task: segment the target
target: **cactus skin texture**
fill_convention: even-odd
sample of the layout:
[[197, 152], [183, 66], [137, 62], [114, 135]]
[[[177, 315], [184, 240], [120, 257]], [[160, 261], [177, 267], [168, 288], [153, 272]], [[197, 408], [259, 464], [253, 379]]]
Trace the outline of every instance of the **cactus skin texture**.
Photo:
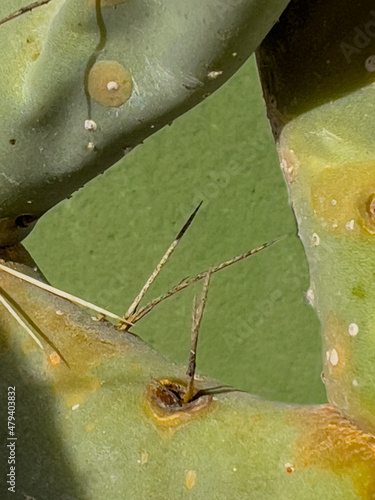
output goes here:
[[281, 22], [270, 32], [258, 51], [258, 60], [269, 117], [275, 134], [281, 164], [289, 189], [290, 196], [309, 263], [311, 282], [307, 296], [317, 312], [322, 324], [323, 353], [325, 362], [323, 377], [329, 401], [344, 415], [366, 432], [375, 433], [375, 395], [374, 372], [375, 360], [373, 304], [375, 299], [372, 279], [375, 271], [373, 255], [375, 227], [375, 150], [374, 146], [375, 14], [372, 3], [368, 1], [343, 2], [303, 1], [292, 1], [281, 18]]
[[[184, 407], [175, 402], [177, 389], [184, 384], [185, 368], [169, 363], [136, 337], [90, 315], [70, 303], [0, 271], [0, 293], [62, 352], [70, 366], [65, 365], [52, 347], [38, 348], [3, 307], [0, 311], [1, 394], [16, 386], [17, 492], [38, 499], [78, 500], [165, 498], [280, 500], [367, 499], [375, 498], [375, 451], [371, 337], [372, 273], [372, 197], [375, 187], [371, 172], [374, 149], [371, 140], [373, 113], [369, 47], [361, 52], [362, 64], [352, 69], [338, 44], [361, 24], [370, 2], [347, 2], [338, 6], [331, 2], [294, 1], [260, 48], [259, 60], [267, 104], [277, 138], [279, 153], [311, 267], [312, 291], [308, 294], [322, 320], [324, 348], [328, 355], [324, 374], [330, 405], [300, 406], [268, 402], [202, 378], [199, 395]], [[19, 144], [18, 130], [26, 145], [13, 157], [14, 181], [20, 183], [22, 159], [39, 157], [41, 169], [23, 170], [32, 197], [20, 186], [12, 195], [4, 183], [4, 217], [24, 212], [10, 210], [30, 201], [42, 212], [100, 170], [116, 160], [121, 146], [141, 141], [140, 128], [129, 110], [130, 127], [117, 130], [112, 115], [91, 102], [91, 116], [84, 100], [85, 86], [70, 81], [70, 67], [85, 69], [98, 33], [92, 16], [77, 16], [94, 3], [53, 2], [33, 16], [48, 19], [43, 25], [47, 41], [27, 76], [28, 108], [23, 118], [15, 112], [24, 104], [22, 85], [4, 107], [5, 128]], [[19, 245], [1, 250], [1, 256], [10, 266], [37, 277], [32, 260]], [[84, 29], [91, 25], [92, 35], [70, 32], [73, 44], [65, 51], [66, 29], [79, 19]], [[97, 131], [75, 129], [76, 117], [81, 115], [98, 123]], [[171, 116], [151, 107], [144, 111], [147, 123]], [[110, 67], [120, 78], [124, 89], [134, 89], [125, 72], [115, 64]], [[121, 19], [119, 11], [136, 5], [136, 0], [119, 4], [113, 19]], [[90, 137], [98, 137], [100, 146], [88, 153], [85, 148]], [[100, 89], [93, 101], [102, 100], [101, 84], [91, 87], [89, 70], [86, 88]], [[6, 242], [18, 239], [15, 230], [10, 229]], [[0, 405], [1, 422], [6, 421], [6, 406]], [[58, 67], [52, 65], [51, 54], [60, 55]], [[167, 109], [183, 111], [182, 100]], [[13, 77], [20, 82], [16, 58]], [[4, 165], [10, 165], [11, 153], [4, 155]], [[45, 68], [44, 81], [37, 69], [39, 64]], [[71, 87], [79, 98], [72, 105]], [[64, 91], [52, 90], [56, 80]], [[202, 16], [203, 3], [195, 6]], [[90, 153], [97, 155], [95, 160], [87, 160]], [[3, 79], [12, 81], [10, 72]], [[164, 90], [158, 87], [159, 100]]]
[[[125, 334], [106, 322], [95, 321], [81, 308], [0, 271], [0, 286], [3, 294], [61, 350], [70, 366], [66, 366], [51, 347], [40, 350], [10, 316], [2, 310], [0, 321], [1, 343], [1, 393], [5, 394], [9, 386], [16, 386], [17, 490], [37, 499], [80, 499], [197, 498], [270, 499], [370, 499], [375, 491], [375, 437], [361, 431], [346, 419], [331, 405], [301, 406], [268, 402], [202, 378], [199, 383], [206, 391], [182, 411], [170, 411], [169, 402], [155, 385], [155, 380], [184, 381], [186, 368], [167, 362], [132, 334]], [[34, 269], [24, 264], [28, 259], [18, 247], [2, 253], [8, 265], [35, 276]], [[2, 405], [0, 412], [2, 421], [6, 421], [6, 406]]]
[[[52, 0], [45, 5], [2, 25], [0, 31], [0, 45], [2, 60], [0, 134], [2, 138], [0, 188], [2, 196], [0, 211], [0, 246], [7, 246], [23, 238], [42, 214], [121, 158], [150, 135], [205, 98], [229, 78], [251, 54], [273, 25], [287, 4], [288, 0], [233, 0], [229, 2], [200, 0], [184, 1], [129, 0], [125, 2], [90, 0]], [[5, 0], [0, 4], [0, 19], [28, 3], [24, 1]]]

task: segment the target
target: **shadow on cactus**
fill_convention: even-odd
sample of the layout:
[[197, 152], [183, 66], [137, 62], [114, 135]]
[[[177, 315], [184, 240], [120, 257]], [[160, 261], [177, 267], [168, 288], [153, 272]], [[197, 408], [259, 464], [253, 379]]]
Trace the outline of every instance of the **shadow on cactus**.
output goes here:
[[[5, 1], [0, 8], [4, 20], [0, 27], [4, 70], [1, 133], [5, 145], [2, 154], [1, 258], [0, 274], [1, 392], [9, 398], [1, 411], [5, 428], [3, 460], [7, 493], [35, 498], [88, 499], [111, 498], [366, 499], [375, 498], [375, 463], [373, 359], [372, 214], [374, 145], [372, 103], [374, 64], [373, 19], [371, 1], [339, 4], [317, 0], [250, 2], [200, 2], [57, 0], [17, 6], [20, 10], [8, 16], [15, 2]], [[170, 257], [196, 213], [191, 216], [123, 317], [49, 286], [19, 242], [43, 213], [84, 184], [153, 133], [208, 95], [232, 75], [261, 41], [257, 56], [267, 108], [311, 272], [311, 286], [307, 296], [321, 319], [325, 358], [324, 379], [330, 404], [313, 406], [290, 405], [266, 401], [195, 375], [198, 335], [212, 274], [262, 250], [268, 244], [181, 281], [164, 295], [141, 307], [142, 299]], [[203, 293], [193, 308], [190, 356], [187, 370], [164, 359], [133, 334], [134, 325], [162, 301], [203, 279]]]

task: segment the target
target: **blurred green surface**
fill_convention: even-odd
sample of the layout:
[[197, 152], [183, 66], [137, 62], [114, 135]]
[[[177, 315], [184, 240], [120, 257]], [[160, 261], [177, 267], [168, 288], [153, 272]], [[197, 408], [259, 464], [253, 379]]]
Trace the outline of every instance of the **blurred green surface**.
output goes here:
[[[149, 300], [162, 293], [183, 278], [284, 234], [289, 236], [273, 247], [213, 277], [201, 333], [198, 355], [198, 370], [206, 375], [269, 399], [302, 403], [318, 403], [327, 400], [321, 379], [321, 345], [318, 322], [312, 309], [304, 304], [303, 293], [308, 287], [308, 271], [303, 248], [297, 236], [297, 230], [266, 117], [254, 62], [252, 58], [226, 85], [203, 103], [148, 140], [115, 166], [44, 216], [26, 242], [26, 246], [52, 284], [120, 314], [125, 311], [197, 203], [203, 199], [204, 204], [196, 220], [148, 295]], [[200, 284], [163, 303], [133, 329], [147, 342], [176, 362], [187, 363], [193, 295], [200, 294]]]

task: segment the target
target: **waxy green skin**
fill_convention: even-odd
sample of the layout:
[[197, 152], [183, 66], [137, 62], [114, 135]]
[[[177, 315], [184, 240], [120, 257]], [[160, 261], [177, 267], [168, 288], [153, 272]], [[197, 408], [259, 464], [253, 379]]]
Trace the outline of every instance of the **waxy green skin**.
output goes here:
[[[371, 114], [367, 112], [369, 102], [375, 102], [374, 87], [369, 88], [318, 111], [320, 116], [306, 115], [295, 121], [283, 130], [278, 147], [281, 161], [296, 169], [296, 180], [290, 183], [290, 195], [299, 225], [299, 234], [304, 244], [309, 263], [311, 280], [310, 287], [311, 302], [322, 322], [323, 353], [325, 360], [324, 379], [329, 400], [353, 421], [371, 432], [375, 431], [375, 400], [374, 369], [375, 357], [373, 304], [375, 300], [373, 278], [375, 272], [374, 257], [374, 234], [369, 232], [364, 216], [369, 199], [375, 190], [375, 152], [372, 139], [366, 142], [366, 131], [375, 129]], [[328, 147], [333, 150], [329, 155], [314, 154], [315, 151], [323, 151]], [[348, 141], [356, 135], [360, 136], [365, 144]], [[285, 157], [293, 149], [293, 159], [286, 162]], [[343, 161], [343, 157], [353, 160]]]
[[[38, 498], [84, 499], [125, 498], [270, 499], [369, 499], [375, 496], [375, 441], [372, 418], [371, 349], [371, 262], [371, 220], [367, 220], [369, 167], [373, 161], [371, 87], [361, 89], [357, 80], [337, 94], [306, 92], [306, 80], [289, 99], [299, 78], [292, 78], [288, 50], [272, 60], [272, 49], [283, 46], [274, 30], [260, 50], [260, 66], [277, 77], [268, 81], [263, 73], [266, 98], [297, 217], [310, 263], [315, 304], [323, 323], [324, 345], [329, 353], [324, 376], [331, 405], [304, 407], [267, 402], [202, 378], [199, 389], [211, 389], [212, 400], [196, 414], [187, 409], [180, 414], [160, 418], [149, 395], [155, 379], [184, 380], [185, 368], [169, 363], [134, 336], [96, 318], [65, 301], [1, 272], [0, 292], [43, 336], [44, 351], [38, 348], [4, 308], [0, 309], [0, 378], [4, 395], [10, 386], [16, 388], [17, 416], [17, 488], [22, 494]], [[115, 161], [128, 149], [195, 103], [234, 71], [265, 34], [285, 4], [269, 2], [264, 13], [278, 5], [279, 11], [256, 20], [260, 31], [249, 30], [248, 8], [265, 4], [239, 1], [223, 4], [179, 3], [164, 9], [162, 3], [134, 0], [102, 11], [109, 32], [101, 53], [95, 54], [98, 38], [97, 12], [92, 2], [67, 0], [53, 3], [0, 29], [2, 47], [9, 47], [9, 39], [14, 40], [3, 60], [14, 65], [3, 78], [4, 105], [0, 131], [7, 145], [2, 157], [4, 183], [0, 185], [4, 227], [2, 244], [7, 246], [23, 236], [9, 221], [25, 213], [37, 216]], [[83, 78], [93, 53], [101, 59], [118, 60], [132, 72], [135, 92], [119, 112], [88, 102]], [[18, 246], [2, 253], [7, 264], [35, 276], [34, 265]], [[326, 66], [314, 68], [319, 58], [308, 61], [303, 43], [293, 44], [306, 66], [297, 65], [302, 75], [324, 79]], [[172, 40], [155, 39], [178, 18], [182, 24], [175, 27], [180, 34], [194, 26], [193, 39], [173, 39], [175, 54], [165, 50]], [[335, 36], [341, 31], [331, 29], [333, 1], [327, 3], [332, 10], [315, 18]], [[356, 194], [338, 188], [353, 177], [351, 168], [355, 162]], [[99, 125], [95, 133], [85, 130], [82, 123], [89, 117]], [[304, 38], [320, 31], [300, 16], [300, 24], [308, 28]], [[359, 329], [356, 336], [348, 335], [348, 325], [355, 323]], [[334, 180], [322, 183], [328, 164]], [[177, 56], [177, 43], [186, 48], [186, 58]], [[224, 70], [224, 74], [211, 81], [208, 72]], [[330, 211], [338, 207], [342, 209], [334, 223]], [[299, 3], [300, 7], [322, 5], [320, 1]], [[7, 421], [7, 407], [1, 406], [1, 421]], [[211, 20], [199, 31], [204, 12]], [[65, 365], [55, 349], [61, 352], [70, 366]], [[351, 13], [348, 2], [340, 13]], [[351, 2], [352, 10], [358, 9], [360, 2]], [[355, 27], [357, 19], [345, 16]], [[88, 142], [94, 142], [94, 149], [87, 149]], [[345, 228], [354, 219], [354, 229]], [[314, 49], [324, 54], [318, 43]]]
[[[116, 162], [146, 138], [201, 101], [228, 80], [256, 48], [278, 18], [289, 1], [277, 0], [188, 1], [129, 0], [124, 2], [87, 0], [51, 0], [51, 2], [2, 25], [0, 31], [0, 48], [2, 56], [0, 131], [3, 146], [0, 152], [0, 189], [2, 202], [0, 208], [0, 246], [10, 245], [24, 237], [33, 225], [26, 227], [15, 220], [23, 214], [35, 219]], [[87, 79], [90, 68], [98, 61], [116, 61], [129, 71], [133, 81], [133, 90], [130, 99], [117, 109], [95, 103], [88, 94]], [[18, 8], [27, 5], [26, 1], [7, 0], [0, 4], [0, 20]], [[85, 123], [89, 118], [96, 123], [96, 131], [86, 130]]]
[[[291, 203], [296, 215], [300, 237], [304, 245], [310, 268], [311, 283], [307, 298], [315, 308], [322, 324], [323, 353], [325, 366], [323, 376], [329, 401], [353, 422], [368, 432], [375, 433], [375, 399], [374, 368], [375, 364], [374, 323], [374, 219], [371, 203], [375, 190], [375, 147], [373, 139], [375, 126], [374, 115], [375, 105], [374, 70], [371, 63], [375, 48], [375, 39], [371, 34], [375, 21], [372, 3], [367, 1], [349, 2], [339, 6], [332, 2], [308, 2], [292, 1], [281, 21], [262, 44], [258, 53], [258, 60], [268, 112], [276, 138], [280, 161], [289, 189]], [[296, 26], [295, 18], [302, 9], [310, 20]], [[314, 35], [314, 50], [306, 49]], [[278, 47], [274, 44], [276, 39], [285, 41]]]
[[[214, 398], [207, 409], [198, 414], [167, 422], [157, 419], [150, 410], [146, 395], [152, 379], [176, 378], [184, 379], [186, 367], [177, 366], [161, 357], [133, 335], [125, 334], [106, 322], [93, 321], [89, 314], [68, 302], [1, 272], [0, 288], [62, 352], [71, 368], [63, 364], [47, 344], [42, 352], [5, 310], [1, 308], [0, 325], [1, 340], [0, 363], [2, 393], [6, 395], [8, 386], [16, 389], [17, 490], [36, 498], [66, 498], [98, 500], [105, 497], [134, 499], [141, 498], [173, 498], [294, 499], [307, 498], [353, 499], [368, 498], [362, 493], [371, 487], [375, 462], [373, 458], [357, 461], [362, 454], [371, 452], [375, 438], [362, 438], [357, 429], [351, 427], [352, 445], [355, 461], [348, 461], [342, 451], [342, 426], [351, 426], [328, 406], [308, 407], [268, 402], [203, 378], [198, 383], [200, 388], [211, 388]], [[329, 461], [335, 460], [335, 450], [331, 450], [327, 460], [326, 444], [334, 445], [336, 439], [340, 456], [336, 470]], [[10, 266], [35, 276], [33, 269], [25, 265], [8, 262]], [[6, 405], [1, 406], [1, 419], [6, 422]], [[356, 472], [361, 472], [361, 484], [356, 482]], [[327, 423], [336, 430], [330, 435]], [[324, 424], [319, 424], [320, 412]]]

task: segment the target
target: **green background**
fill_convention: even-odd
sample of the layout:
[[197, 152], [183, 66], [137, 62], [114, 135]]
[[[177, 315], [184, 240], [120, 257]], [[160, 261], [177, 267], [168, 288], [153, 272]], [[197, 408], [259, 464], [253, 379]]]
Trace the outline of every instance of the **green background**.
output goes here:
[[[301, 403], [325, 402], [325, 392], [320, 376], [322, 366], [319, 326], [313, 310], [304, 303], [303, 293], [308, 287], [308, 271], [303, 248], [297, 236], [297, 230], [266, 117], [254, 60], [250, 59], [226, 85], [200, 105], [152, 137], [104, 174], [88, 184], [71, 198], [61, 203], [40, 220], [36, 228], [26, 241], [26, 246], [52, 284], [120, 314], [124, 313], [183, 224], [199, 201], [205, 200], [199, 214], [170, 261], [149, 292], [148, 299], [157, 296], [182, 279], [284, 234], [289, 236], [273, 247], [212, 277], [207, 306], [201, 329], [197, 368], [201, 373], [268, 399]], [[175, 362], [187, 363], [193, 296], [202, 290], [198, 284], [163, 303], [132, 329], [145, 340]]]

